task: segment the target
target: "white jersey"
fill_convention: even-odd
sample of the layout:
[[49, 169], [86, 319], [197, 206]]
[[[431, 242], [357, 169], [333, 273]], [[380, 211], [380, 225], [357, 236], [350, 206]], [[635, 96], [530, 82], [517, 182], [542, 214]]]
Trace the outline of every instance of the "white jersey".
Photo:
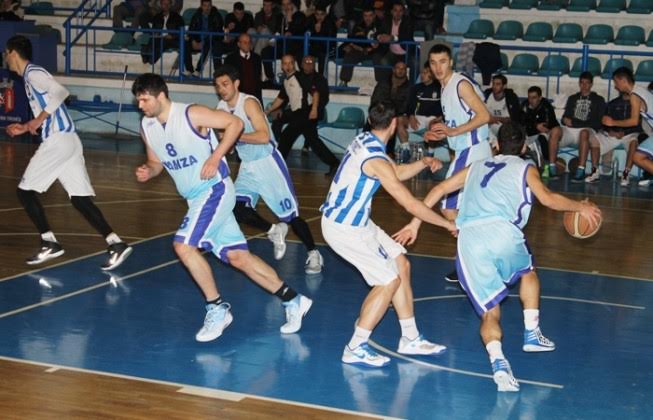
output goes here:
[[636, 95], [643, 101], [645, 105], [640, 108], [640, 114], [649, 124], [653, 124], [653, 92], [652, 92], [645, 88], [640, 86], [635, 86], [631, 93]]
[[[276, 146], [270, 125], [265, 118], [268, 125], [268, 131], [270, 134], [270, 140], [268, 143], [258, 144], [243, 142], [239, 140], [236, 144], [236, 149], [240, 158], [244, 162], [258, 160], [270, 155]], [[245, 111], [245, 101], [250, 98], [256, 101], [260, 105], [258, 99], [253, 96], [239, 92], [237, 102], [235, 107], [231, 108], [226, 101], [220, 100], [217, 106], [217, 109], [229, 112], [238, 117], [243, 121], [244, 125], [243, 133], [253, 133], [255, 130]]]
[[349, 146], [333, 179], [325, 203], [319, 208], [325, 217], [337, 223], [353, 226], [367, 226], [371, 211], [371, 202], [374, 194], [380, 186], [380, 181], [365, 174], [362, 169], [364, 163], [370, 159], [378, 158], [391, 161], [385, 152], [385, 144], [370, 132], [363, 132], [354, 138]]
[[505, 96], [500, 100], [496, 100], [492, 92], [488, 97], [485, 103], [488, 110], [491, 116], [496, 117], [509, 117], [509, 113], [508, 111], [507, 104]]
[[[446, 85], [442, 88], [441, 101], [445, 124], [449, 127], [454, 128], [462, 125], [468, 122], [474, 117], [475, 113], [463, 100], [459, 95], [458, 90], [459, 85], [465, 81], [470, 83], [478, 95], [482, 103], [483, 101], [483, 94], [479, 86], [475, 81], [460, 73], [454, 72]], [[488, 124], [482, 126], [460, 135], [448, 138], [449, 145], [454, 151], [459, 152], [481, 142], [488, 141]]]
[[73, 132], [75, 128], [73, 121], [68, 112], [63, 102], [69, 93], [68, 91], [55, 80], [49, 72], [42, 67], [28, 62], [23, 74], [25, 89], [33, 115], [36, 117], [43, 111], [47, 112], [49, 115], [42, 125], [42, 137], [45, 142], [52, 134], [59, 132]]
[[202, 180], [200, 176], [203, 165], [219, 144], [212, 130], [208, 130], [208, 134], [204, 136], [195, 130], [188, 118], [188, 110], [191, 105], [172, 102], [166, 124], [161, 124], [156, 118], [143, 117], [141, 125], [145, 140], [157, 156], [173, 179], [180, 194], [187, 199], [192, 199], [229, 176], [229, 168], [224, 157], [220, 162], [216, 176], [209, 180]]

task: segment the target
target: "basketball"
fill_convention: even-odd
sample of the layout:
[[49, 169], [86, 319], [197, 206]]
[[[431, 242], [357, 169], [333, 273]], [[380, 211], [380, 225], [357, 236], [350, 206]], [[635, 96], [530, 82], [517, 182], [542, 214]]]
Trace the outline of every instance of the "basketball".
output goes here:
[[563, 219], [564, 226], [567, 232], [574, 238], [583, 239], [589, 238], [595, 235], [599, 230], [603, 221], [600, 218], [596, 225], [591, 225], [591, 223], [578, 212], [565, 212]]

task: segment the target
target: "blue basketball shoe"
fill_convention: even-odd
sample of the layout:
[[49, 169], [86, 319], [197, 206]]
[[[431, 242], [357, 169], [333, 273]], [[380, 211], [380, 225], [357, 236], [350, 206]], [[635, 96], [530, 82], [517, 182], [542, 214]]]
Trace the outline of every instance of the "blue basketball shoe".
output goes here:
[[539, 327], [532, 330], [524, 330], [524, 338], [523, 351], [528, 352], [546, 352], [555, 350], [555, 343], [550, 340], [543, 335]]
[[520, 390], [520, 385], [513, 375], [509, 362], [505, 359], [497, 359], [492, 362], [493, 378], [498, 387], [498, 391], [503, 392], [516, 392]]

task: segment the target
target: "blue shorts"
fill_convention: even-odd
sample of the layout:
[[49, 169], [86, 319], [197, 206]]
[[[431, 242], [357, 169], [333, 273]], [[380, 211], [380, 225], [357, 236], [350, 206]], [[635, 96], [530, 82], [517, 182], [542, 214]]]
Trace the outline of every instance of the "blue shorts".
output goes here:
[[642, 153], [646, 155], [649, 159], [653, 159], [653, 136], [651, 136], [639, 144], [637, 151]]
[[280, 153], [276, 149], [268, 156], [254, 161], [242, 162], [235, 183], [237, 201], [245, 202], [247, 206], [255, 208], [260, 196], [273, 213], [283, 222], [288, 222], [297, 217], [299, 213], [298, 204], [293, 184], [285, 162]]
[[[455, 156], [449, 167], [446, 178], [449, 178], [468, 166], [475, 161], [485, 159], [492, 157], [492, 150], [488, 141], [481, 141], [481, 142], [461, 151], [457, 151]], [[442, 209], [448, 209], [455, 210], [459, 209], [460, 204], [459, 195], [462, 190], [460, 190], [447, 195], [442, 202]]]
[[461, 286], [465, 291], [479, 316], [496, 306], [507, 296], [509, 287], [516, 283], [522, 276], [534, 269], [534, 261], [522, 231], [518, 227], [507, 221], [494, 221], [488, 222], [464, 226], [460, 229], [458, 238], [456, 266]]
[[230, 178], [226, 178], [209, 188], [203, 193], [188, 201], [189, 208], [175, 236], [174, 241], [213, 252], [221, 260], [228, 264], [227, 252], [234, 249], [247, 250], [247, 242], [233, 214], [235, 203], [234, 185]]

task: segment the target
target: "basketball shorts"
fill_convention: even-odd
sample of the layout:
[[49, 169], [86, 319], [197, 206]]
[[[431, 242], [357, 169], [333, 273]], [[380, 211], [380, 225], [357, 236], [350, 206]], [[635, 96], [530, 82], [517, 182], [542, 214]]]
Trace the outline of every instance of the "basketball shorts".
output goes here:
[[213, 252], [222, 262], [229, 263], [227, 252], [236, 249], [244, 250], [248, 249], [246, 240], [233, 214], [235, 203], [234, 185], [230, 178], [225, 178], [194, 198], [187, 201], [189, 208], [175, 236], [174, 241]]
[[559, 148], [574, 146], [578, 146], [579, 142], [579, 137], [582, 130], [589, 130], [589, 136], [591, 137], [596, 132], [591, 128], [574, 128], [562, 125], [561, 127], [562, 131], [562, 136], [558, 145]]
[[638, 133], [632, 133], [620, 138], [613, 137], [602, 131], [598, 133], [594, 137], [598, 141], [600, 148], [600, 155], [603, 155], [621, 146], [625, 149], [628, 150], [629, 145], [632, 141], [637, 142], [638, 137]]
[[85, 165], [81, 141], [75, 132], [59, 132], [53, 134], [41, 143], [28, 165], [19, 184], [19, 188], [26, 190], [31, 190], [41, 193], [46, 192], [55, 181], [59, 180], [69, 196], [95, 196]]
[[[453, 160], [450, 164], [446, 177], [449, 178], [475, 161], [490, 158], [492, 155], [491, 147], [488, 141], [481, 141], [481, 142], [461, 151], [456, 151], [456, 154]], [[459, 195], [462, 190], [460, 190], [453, 193], [449, 194], [442, 200], [442, 209], [459, 209], [460, 204]]]
[[365, 227], [355, 227], [335, 222], [323, 216], [321, 224], [323, 236], [330, 247], [345, 260], [353, 265], [362, 275], [369, 286], [382, 286], [386, 285], [398, 277], [399, 273], [396, 259], [399, 255], [407, 253], [405, 248], [396, 242], [381, 229], [370, 220]]
[[414, 130], [410, 125], [409, 123], [408, 128], [408, 132], [414, 132], [422, 130], [428, 130], [429, 125], [430, 121], [436, 118], [436, 117], [431, 116], [419, 115], [413, 115], [416, 119], [418, 123], [418, 127]]
[[485, 222], [465, 226], [460, 229], [458, 238], [456, 266], [461, 286], [465, 291], [479, 316], [496, 306], [509, 294], [509, 286], [515, 284], [525, 274], [534, 269], [534, 261], [521, 230], [511, 223], [506, 221], [493, 221], [489, 223]]
[[235, 183], [236, 196], [238, 201], [245, 202], [247, 206], [255, 208], [260, 196], [273, 213], [283, 222], [288, 222], [297, 217], [299, 213], [298, 204], [293, 184], [285, 162], [280, 153], [276, 149], [268, 156], [254, 161], [242, 162]]
[[637, 151], [642, 153], [646, 155], [649, 159], [653, 159], [653, 136], [651, 136], [639, 144]]

